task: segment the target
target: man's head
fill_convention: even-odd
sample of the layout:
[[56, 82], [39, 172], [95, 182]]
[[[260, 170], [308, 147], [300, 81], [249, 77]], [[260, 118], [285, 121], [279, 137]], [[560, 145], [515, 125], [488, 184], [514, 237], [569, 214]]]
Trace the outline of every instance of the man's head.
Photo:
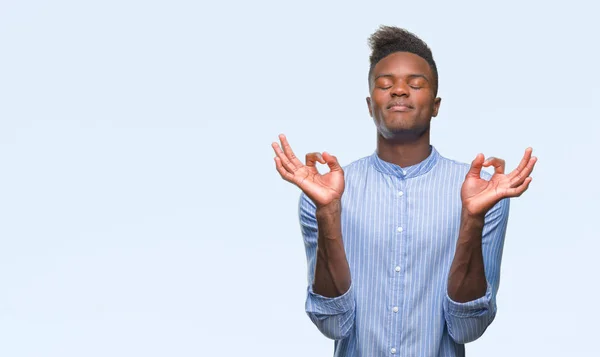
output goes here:
[[372, 52], [370, 59], [369, 82], [370, 95], [367, 99], [370, 114], [373, 118], [380, 134], [386, 139], [409, 140], [417, 139], [429, 131], [430, 118], [437, 116], [441, 99], [437, 97], [438, 80], [437, 69], [431, 51], [423, 41], [413, 34], [405, 30], [396, 27], [382, 26], [368, 39]]

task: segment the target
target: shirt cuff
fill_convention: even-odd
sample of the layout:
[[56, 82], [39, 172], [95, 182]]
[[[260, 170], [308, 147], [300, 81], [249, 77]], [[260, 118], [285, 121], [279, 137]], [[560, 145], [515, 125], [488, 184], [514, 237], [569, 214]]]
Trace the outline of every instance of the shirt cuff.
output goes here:
[[352, 282], [349, 288], [344, 294], [333, 298], [320, 295], [316, 293], [312, 290], [312, 283], [307, 290], [308, 296], [306, 304], [307, 311], [318, 314], [333, 315], [343, 313], [352, 310], [355, 304], [353, 288]]
[[459, 317], [471, 317], [483, 315], [487, 313], [493, 309], [492, 298], [492, 288], [488, 281], [485, 295], [481, 297], [471, 301], [461, 303], [455, 301], [451, 299], [446, 291], [447, 308], [447, 312], [454, 316]]

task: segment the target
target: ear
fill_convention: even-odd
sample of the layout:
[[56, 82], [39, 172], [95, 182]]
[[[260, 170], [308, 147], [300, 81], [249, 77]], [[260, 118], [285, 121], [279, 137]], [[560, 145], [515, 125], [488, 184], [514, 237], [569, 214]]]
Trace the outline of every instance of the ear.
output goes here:
[[371, 117], [373, 116], [372, 113], [371, 103], [371, 99], [370, 97], [366, 97], [366, 100], [368, 108], [369, 113]]
[[434, 99], [433, 110], [432, 117], [436, 117], [438, 114], [439, 109], [441, 104], [441, 100], [443, 100], [439, 97], [438, 97]]

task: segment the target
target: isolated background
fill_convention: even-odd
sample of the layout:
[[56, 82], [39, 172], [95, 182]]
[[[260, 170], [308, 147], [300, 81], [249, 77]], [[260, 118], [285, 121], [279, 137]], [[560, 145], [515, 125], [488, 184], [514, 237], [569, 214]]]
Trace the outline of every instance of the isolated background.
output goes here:
[[270, 144], [285, 132], [298, 155], [325, 150], [337, 155], [343, 166], [375, 151], [375, 129], [366, 109], [368, 58], [367, 38], [381, 24], [403, 26], [421, 36], [433, 50], [440, 74], [441, 110], [432, 127], [432, 142], [444, 156], [468, 162], [479, 152], [504, 158], [512, 170], [528, 145], [539, 158], [529, 192], [513, 201], [504, 254], [496, 320], [481, 339], [467, 346], [468, 356], [587, 356], [597, 350], [598, 294], [598, 158], [600, 129], [597, 107], [599, 91], [598, 9], [589, 2], [507, 1], [488, 5], [477, 2], [346, 2], [308, 1], [291, 3], [272, 1], [0, 1], [0, 356], [33, 356], [330, 356], [334, 343], [320, 335], [305, 314], [306, 264], [297, 216], [298, 190], [277, 175]]

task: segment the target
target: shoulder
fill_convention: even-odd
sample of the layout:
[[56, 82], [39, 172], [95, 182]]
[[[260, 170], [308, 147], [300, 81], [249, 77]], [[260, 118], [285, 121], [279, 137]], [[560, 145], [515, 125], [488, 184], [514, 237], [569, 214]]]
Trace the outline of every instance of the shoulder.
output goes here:
[[342, 166], [342, 170], [343, 169], [345, 174], [354, 174], [363, 172], [367, 170], [371, 164], [371, 156], [373, 155], [369, 155], [355, 160], [347, 164]]
[[[456, 160], [450, 159], [440, 155], [438, 165], [443, 170], [454, 172], [465, 176], [471, 167], [470, 163], [461, 162]], [[491, 178], [492, 174], [484, 170], [482, 170], [480, 175], [483, 179], [488, 180]]]
[[[468, 172], [472, 164], [454, 160], [444, 157], [440, 155], [438, 164], [441, 170], [443, 171], [456, 173], [456, 176], [460, 178], [461, 185], [464, 177]], [[501, 199], [486, 215], [487, 219], [495, 217], [507, 217], [508, 215], [510, 204], [510, 199]], [[492, 174], [482, 169], [481, 172], [480, 177], [486, 180], [490, 181]]]

